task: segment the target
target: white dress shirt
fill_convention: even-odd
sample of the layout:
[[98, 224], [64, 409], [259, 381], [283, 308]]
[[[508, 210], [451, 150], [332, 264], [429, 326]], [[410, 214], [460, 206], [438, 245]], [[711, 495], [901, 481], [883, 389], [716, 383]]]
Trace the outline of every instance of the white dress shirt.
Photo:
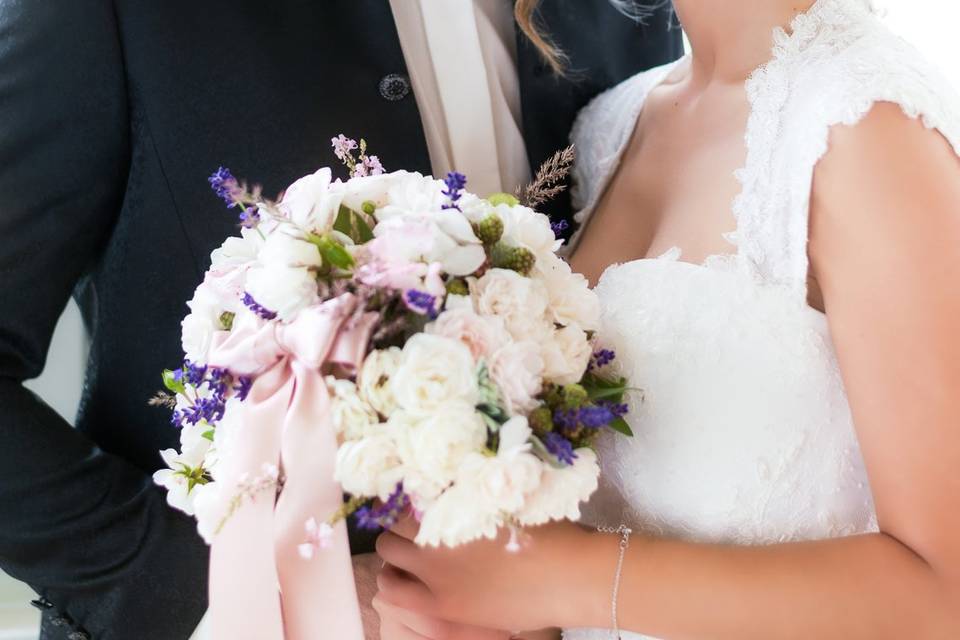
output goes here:
[[390, 0], [410, 78], [422, 119], [434, 175], [441, 177], [453, 169], [468, 176], [468, 189], [482, 196], [497, 192], [511, 192], [530, 181], [530, 170], [522, 130], [519, 80], [516, 63], [516, 32], [510, 3], [503, 0]]

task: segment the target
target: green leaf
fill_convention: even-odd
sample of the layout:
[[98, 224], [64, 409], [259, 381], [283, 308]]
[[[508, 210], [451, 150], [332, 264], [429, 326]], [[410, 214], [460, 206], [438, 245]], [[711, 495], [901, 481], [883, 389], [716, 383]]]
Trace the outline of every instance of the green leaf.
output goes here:
[[609, 425], [612, 429], [626, 436], [631, 437], [635, 436], [633, 432], [629, 425], [623, 417], [619, 417], [612, 421]]
[[588, 374], [581, 383], [583, 387], [587, 389], [588, 394], [591, 401], [602, 400], [611, 400], [615, 402], [621, 402], [625, 393], [629, 389], [626, 378], [620, 378], [615, 380], [611, 380], [590, 374]]
[[359, 244], [365, 244], [374, 238], [373, 233], [371, 228], [364, 215], [342, 204], [333, 226], [333, 229], [348, 236], [355, 242]]
[[494, 206], [498, 206], [502, 204], [512, 207], [520, 204], [520, 201], [513, 195], [506, 193], [497, 193], [488, 197], [487, 199], [490, 204]]
[[214, 429], [210, 429], [202, 434], [202, 437], [212, 442], [214, 439], [215, 430]]
[[185, 385], [182, 381], [178, 381], [174, 376], [175, 372], [172, 370], [164, 370], [162, 376], [164, 386], [170, 391], [176, 394], [185, 395], [186, 389]]
[[343, 245], [328, 236], [323, 236], [311, 233], [307, 237], [307, 241], [315, 245], [323, 258], [325, 264], [343, 270], [348, 270], [354, 266], [354, 260], [350, 254]]
[[351, 232], [352, 230], [351, 218], [353, 213], [351, 209], [345, 206], [341, 205], [334, 223], [333, 229], [348, 236], [353, 237]]

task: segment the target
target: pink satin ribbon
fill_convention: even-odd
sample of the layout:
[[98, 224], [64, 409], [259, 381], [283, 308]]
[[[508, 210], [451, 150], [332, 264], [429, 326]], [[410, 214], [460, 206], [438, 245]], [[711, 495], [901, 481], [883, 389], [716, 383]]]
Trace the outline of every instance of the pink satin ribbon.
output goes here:
[[262, 491], [243, 501], [214, 539], [211, 549], [209, 594], [210, 600], [209, 618], [213, 640], [363, 640], [363, 630], [355, 588], [346, 526], [342, 521], [335, 527], [330, 544], [307, 561], [297, 550], [308, 539], [304, 524], [311, 518], [321, 524], [342, 505], [342, 491], [334, 476], [337, 441], [330, 419], [330, 397], [323, 377], [325, 364], [357, 369], [362, 361], [377, 314], [354, 314], [356, 299], [350, 293], [300, 313], [294, 322], [286, 325], [258, 322], [216, 335], [208, 364], [242, 375], [258, 376], [243, 406], [242, 425], [218, 476], [225, 501], [238, 495], [242, 484], [263, 476], [265, 464], [280, 468], [286, 481], [278, 499], [273, 490]]

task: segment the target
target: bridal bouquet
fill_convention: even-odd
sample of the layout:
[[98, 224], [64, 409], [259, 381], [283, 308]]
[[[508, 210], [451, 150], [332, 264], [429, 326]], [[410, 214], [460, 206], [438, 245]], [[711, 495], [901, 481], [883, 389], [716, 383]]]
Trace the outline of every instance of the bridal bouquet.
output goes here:
[[189, 304], [190, 313], [183, 321], [184, 366], [164, 373], [167, 390], [153, 401], [171, 407], [183, 449], [162, 452], [169, 468], [156, 473], [155, 480], [168, 489], [169, 504], [197, 517], [199, 532], [212, 544], [230, 529], [259, 527], [247, 512], [258, 511], [303, 563], [323, 557], [317, 550], [335, 544], [340, 520], [353, 515], [361, 528], [389, 528], [408, 506], [421, 522], [418, 544], [455, 546], [511, 528], [579, 517], [579, 505], [595, 491], [600, 470], [591, 443], [604, 428], [630, 434], [624, 418], [626, 381], [602, 374], [614, 354], [593, 347], [599, 324], [599, 302], [585, 280], [555, 253], [562, 244], [548, 218], [504, 193], [482, 198], [466, 191], [466, 177], [453, 172], [442, 180], [403, 171], [387, 173], [365, 145], [341, 136], [332, 143], [351, 176], [341, 181], [327, 167], [292, 184], [278, 202], [269, 201], [222, 169], [209, 179], [213, 188], [239, 215], [242, 230], [213, 253], [211, 267]]

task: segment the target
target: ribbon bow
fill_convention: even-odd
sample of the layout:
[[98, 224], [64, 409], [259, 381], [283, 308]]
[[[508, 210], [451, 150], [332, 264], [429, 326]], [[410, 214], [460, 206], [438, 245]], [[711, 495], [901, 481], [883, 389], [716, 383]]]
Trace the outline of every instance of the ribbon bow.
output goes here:
[[[361, 364], [377, 314], [356, 314], [356, 296], [346, 294], [301, 312], [291, 324], [265, 323], [253, 320], [215, 336], [208, 364], [239, 374], [257, 376], [242, 409], [240, 428], [217, 477], [225, 500], [243, 499], [213, 540], [211, 547], [209, 596], [212, 637], [217, 640], [313, 640], [321, 637], [348, 640], [364, 640], [355, 590], [347, 530], [342, 520], [334, 529], [324, 552], [305, 560], [297, 549], [306, 539], [305, 523], [323, 521], [342, 505], [342, 491], [334, 476], [337, 440], [330, 418], [330, 396], [323, 378], [325, 366], [338, 365], [356, 370]], [[285, 480], [278, 498], [275, 490], [250, 492], [251, 481], [263, 475], [265, 468], [281, 470]]]

